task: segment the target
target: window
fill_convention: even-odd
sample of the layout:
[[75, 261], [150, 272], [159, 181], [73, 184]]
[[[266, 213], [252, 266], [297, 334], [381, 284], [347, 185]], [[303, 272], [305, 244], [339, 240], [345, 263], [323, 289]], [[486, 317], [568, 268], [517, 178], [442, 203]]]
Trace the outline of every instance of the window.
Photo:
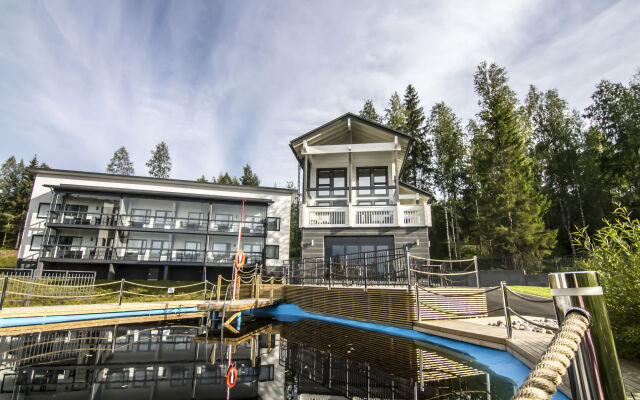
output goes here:
[[168, 254], [169, 242], [164, 240], [152, 240], [151, 242], [150, 259], [158, 261], [167, 259]]
[[342, 168], [340, 169], [317, 169], [317, 189], [326, 189], [328, 190], [321, 190], [317, 191], [318, 197], [346, 197], [346, 168]]
[[127, 243], [127, 250], [128, 248], [127, 254], [135, 254], [144, 255], [145, 253], [146, 244], [146, 240], [136, 239], [130, 239]]
[[40, 203], [38, 209], [37, 218], [47, 218], [50, 208], [50, 204], [48, 203]]
[[151, 213], [151, 209], [137, 209], [133, 208], [131, 212], [132, 216], [131, 221], [131, 226], [141, 227], [145, 224], [149, 224], [151, 221], [150, 217]]
[[81, 224], [83, 219], [85, 220], [87, 219], [88, 207], [87, 205], [79, 205], [67, 204], [65, 207], [63, 223], [72, 224]]
[[187, 227], [193, 229], [200, 229], [204, 227], [204, 213], [200, 212], [189, 212], [188, 215], [187, 223]]
[[265, 254], [267, 259], [279, 259], [279, 245], [266, 245], [265, 248]]
[[246, 253], [261, 253], [261, 246], [258, 244], [243, 244], [243, 251]]
[[278, 217], [268, 217], [267, 220], [267, 230], [270, 231], [280, 231], [280, 218]]
[[216, 214], [215, 217], [215, 230], [222, 231], [230, 231], [231, 229], [233, 216], [232, 215], [224, 214]]
[[165, 228], [165, 225], [172, 225], [173, 213], [172, 211], [157, 210], [155, 211], [154, 226], [156, 228]]
[[33, 235], [31, 240], [30, 249], [30, 250], [35, 251], [40, 250], [42, 246], [43, 239], [43, 235]]
[[358, 193], [359, 196], [369, 196], [373, 195], [378, 196], [382, 196], [387, 195], [387, 190], [386, 186], [388, 185], [387, 176], [387, 167], [362, 167], [357, 169]]

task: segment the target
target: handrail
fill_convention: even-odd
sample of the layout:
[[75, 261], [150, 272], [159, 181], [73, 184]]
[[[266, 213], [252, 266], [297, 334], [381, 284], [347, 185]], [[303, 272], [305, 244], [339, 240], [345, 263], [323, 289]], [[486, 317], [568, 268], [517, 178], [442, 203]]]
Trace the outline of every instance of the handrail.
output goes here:
[[574, 309], [569, 311], [559, 330], [555, 335], [535, 366], [512, 398], [512, 400], [541, 400], [550, 399], [555, 392], [576, 353], [590, 323], [590, 316], [585, 310]]

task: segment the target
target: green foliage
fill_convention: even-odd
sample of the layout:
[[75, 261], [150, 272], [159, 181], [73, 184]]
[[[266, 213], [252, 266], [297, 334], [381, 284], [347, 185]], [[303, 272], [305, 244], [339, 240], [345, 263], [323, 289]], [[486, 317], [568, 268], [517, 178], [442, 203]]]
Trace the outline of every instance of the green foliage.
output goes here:
[[108, 173], [120, 175], [126, 175], [130, 176], [135, 174], [133, 164], [130, 159], [129, 154], [125, 147], [123, 146], [115, 151], [106, 169]]
[[260, 185], [260, 181], [256, 173], [253, 172], [252, 169], [249, 164], [246, 164], [243, 168], [243, 174], [240, 180], [241, 185], [258, 186]]
[[[290, 232], [289, 255], [290, 258], [297, 258], [301, 257], [301, 245], [302, 233], [299, 227], [299, 220], [300, 198], [299, 193], [297, 193], [292, 203], [290, 215]], [[294, 184], [292, 181], [288, 181], [286, 185], [288, 189], [294, 189]]]
[[640, 356], [640, 286], [640, 220], [631, 217], [631, 212], [626, 208], [619, 205], [613, 212], [614, 220], [604, 219], [604, 226], [591, 235], [588, 235], [585, 227], [576, 233], [576, 244], [580, 246], [587, 252], [589, 257], [582, 261], [584, 269], [598, 271], [600, 281], [603, 287], [611, 323], [618, 350], [623, 357], [631, 358]]
[[21, 235], [30, 201], [31, 194], [35, 177], [32, 168], [48, 168], [47, 164], [39, 162], [35, 154], [27, 166], [22, 159], [19, 162], [12, 156], [5, 161], [0, 168], [0, 232], [2, 232], [2, 236], [0, 236], [0, 246], [5, 247], [13, 245], [17, 248], [21, 239]]
[[17, 264], [17, 251], [14, 251], [0, 250], [0, 268], [15, 268]]
[[404, 99], [404, 112], [405, 114], [404, 125], [401, 130], [411, 136], [413, 140], [409, 148], [407, 157], [401, 173], [400, 179], [417, 187], [427, 187], [431, 171], [431, 158], [430, 149], [424, 135], [424, 125], [425, 117], [423, 109], [420, 105], [418, 93], [412, 85], [408, 85], [405, 92]]
[[509, 289], [513, 290], [513, 291], [522, 293], [535, 295], [548, 298], [552, 298], [551, 291], [549, 287], [525, 286], [509, 286]]
[[402, 131], [405, 126], [406, 114], [404, 105], [400, 97], [397, 92], [394, 92], [391, 97], [388, 104], [388, 108], [385, 109], [385, 114], [383, 120], [384, 124], [390, 128], [396, 130]]
[[374, 107], [373, 103], [371, 99], [367, 99], [365, 103], [362, 110], [360, 110], [359, 115], [361, 117], [369, 120], [375, 122], [379, 123], [383, 121], [381, 117], [376, 111]]
[[481, 253], [498, 255], [511, 259], [514, 267], [521, 256], [542, 256], [548, 254], [555, 244], [556, 231], [546, 228], [542, 218], [548, 207], [548, 202], [545, 196], [535, 190], [532, 167], [533, 161], [526, 155], [526, 133], [522, 116], [518, 111], [518, 99], [507, 83], [508, 79], [505, 70], [495, 64], [488, 65], [483, 62], [479, 66], [474, 79], [476, 92], [479, 96], [480, 111], [476, 123], [471, 125], [472, 141], [470, 174], [475, 186], [468, 192], [475, 206], [470, 217], [478, 227]]
[[171, 159], [169, 154], [169, 150], [167, 144], [163, 141], [156, 145], [155, 149], [151, 153], [151, 157], [145, 165], [149, 168], [149, 175], [153, 177], [167, 179], [169, 178], [172, 167]]
[[198, 178], [195, 180], [198, 182], [206, 183], [208, 182], [204, 174], [203, 174]]
[[213, 183], [223, 184], [234, 185], [240, 185], [240, 180], [236, 177], [231, 177], [228, 172], [223, 173], [225, 174], [220, 173], [217, 178], [213, 178]]

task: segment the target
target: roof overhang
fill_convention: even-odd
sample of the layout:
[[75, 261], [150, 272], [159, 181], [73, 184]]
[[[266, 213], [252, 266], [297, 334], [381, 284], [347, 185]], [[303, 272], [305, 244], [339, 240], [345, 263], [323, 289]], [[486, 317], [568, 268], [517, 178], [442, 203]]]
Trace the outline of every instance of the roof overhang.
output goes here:
[[351, 113], [347, 113], [309, 132], [294, 139], [290, 143], [290, 147], [301, 166], [304, 159], [304, 145], [314, 148], [317, 154], [321, 153], [325, 149], [339, 149], [347, 145], [358, 145], [364, 152], [367, 145], [371, 147], [367, 151], [398, 151], [399, 163], [403, 163], [407, 153], [407, 149], [411, 141], [411, 137], [403, 132], [397, 131], [372, 121], [363, 118]]

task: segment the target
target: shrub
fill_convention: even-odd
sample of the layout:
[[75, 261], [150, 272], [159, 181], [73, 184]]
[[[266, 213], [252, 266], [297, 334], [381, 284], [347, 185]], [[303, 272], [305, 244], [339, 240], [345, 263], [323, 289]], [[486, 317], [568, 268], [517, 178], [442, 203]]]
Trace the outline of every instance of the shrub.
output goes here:
[[626, 208], [619, 205], [613, 213], [614, 221], [604, 220], [605, 225], [590, 237], [584, 228], [576, 234], [576, 242], [587, 252], [589, 257], [582, 261], [583, 268], [598, 271], [600, 281], [603, 287], [609, 315], [618, 352], [624, 358], [640, 357], [640, 223], [639, 219], [632, 219], [631, 214]]

